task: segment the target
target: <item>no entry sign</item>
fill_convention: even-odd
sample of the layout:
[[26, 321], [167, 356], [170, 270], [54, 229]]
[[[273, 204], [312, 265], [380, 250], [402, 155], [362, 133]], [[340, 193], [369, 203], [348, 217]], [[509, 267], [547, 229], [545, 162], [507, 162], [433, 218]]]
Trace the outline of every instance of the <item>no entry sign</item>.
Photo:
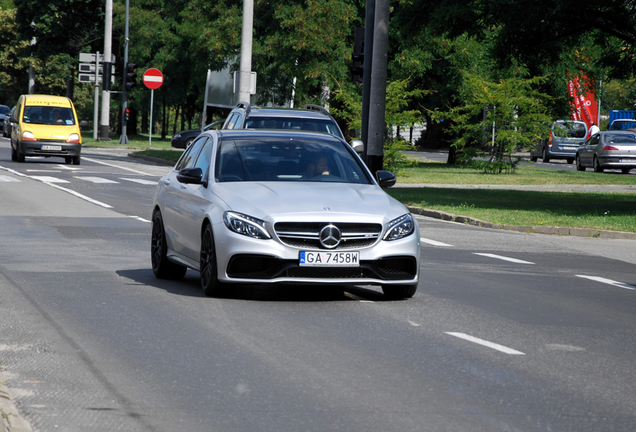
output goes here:
[[146, 71], [143, 75], [143, 79], [144, 85], [148, 88], [153, 90], [160, 88], [163, 82], [163, 74], [159, 70], [155, 68], [151, 68]]

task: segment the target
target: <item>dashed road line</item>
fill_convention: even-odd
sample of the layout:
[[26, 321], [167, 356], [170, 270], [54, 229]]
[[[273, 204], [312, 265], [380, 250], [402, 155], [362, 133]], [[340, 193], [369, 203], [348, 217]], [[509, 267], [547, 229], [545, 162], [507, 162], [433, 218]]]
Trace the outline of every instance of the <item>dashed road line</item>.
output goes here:
[[420, 240], [420, 241], [434, 246], [445, 247], [453, 247], [453, 245], [448, 244], [433, 240], [421, 237]]
[[516, 350], [505, 346], [488, 341], [471, 336], [463, 333], [453, 332], [445, 332], [446, 334], [465, 340], [499, 351], [511, 355], [525, 355], [525, 353]]
[[137, 170], [122, 166], [108, 163], [98, 160], [90, 158], [84, 157], [82, 158], [85, 160], [91, 162], [108, 166], [140, 174], [141, 175], [152, 176], [154, 175], [150, 174]]
[[614, 286], [625, 289], [630, 290], [636, 290], [636, 286], [616, 281], [600, 277], [595, 276], [579, 275], [575, 275], [578, 277], [587, 279], [602, 283], [608, 284]]
[[535, 263], [527, 261], [517, 259], [488, 253], [473, 253], [476, 255], [498, 259], [515, 263], [523, 264], [527, 264], [534, 265]]
[[151, 223], [151, 221], [140, 217], [138, 216], [129, 216], [129, 217], [145, 223]]

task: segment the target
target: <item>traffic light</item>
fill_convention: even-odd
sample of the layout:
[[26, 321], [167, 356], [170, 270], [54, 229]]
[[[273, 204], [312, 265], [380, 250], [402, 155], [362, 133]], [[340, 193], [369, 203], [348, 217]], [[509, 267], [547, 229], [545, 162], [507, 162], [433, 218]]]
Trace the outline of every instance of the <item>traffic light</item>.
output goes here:
[[351, 78], [352, 82], [357, 83], [362, 83], [363, 79], [364, 69], [364, 42], [365, 28], [357, 28], [355, 33], [354, 46], [354, 51], [352, 57]]
[[125, 79], [125, 85], [126, 91], [130, 91], [137, 85], [136, 80], [137, 76], [135, 72], [137, 65], [133, 63], [128, 62], [127, 64], [126, 62]]
[[130, 119], [130, 109], [127, 108], [125, 109], [124, 118], [127, 123]]

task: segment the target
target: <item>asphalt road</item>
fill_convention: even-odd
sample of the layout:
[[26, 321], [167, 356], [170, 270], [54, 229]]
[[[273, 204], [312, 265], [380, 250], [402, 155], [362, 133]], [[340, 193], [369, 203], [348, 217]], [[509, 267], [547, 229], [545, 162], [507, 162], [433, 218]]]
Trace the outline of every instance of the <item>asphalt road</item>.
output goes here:
[[24, 164], [11, 163], [7, 140], [0, 140], [0, 373], [18, 409], [36, 431], [610, 431], [627, 431], [636, 428], [635, 354], [636, 241], [551, 236], [498, 231], [418, 217], [422, 238], [422, 279], [415, 297], [407, 301], [386, 301], [377, 287], [241, 287], [226, 298], [208, 299], [200, 292], [197, 273], [189, 271], [183, 282], [156, 281], [150, 267], [150, 205], [157, 180], [168, 168], [119, 157], [114, 151], [87, 151], [79, 167], [59, 165], [63, 160], [28, 159]]

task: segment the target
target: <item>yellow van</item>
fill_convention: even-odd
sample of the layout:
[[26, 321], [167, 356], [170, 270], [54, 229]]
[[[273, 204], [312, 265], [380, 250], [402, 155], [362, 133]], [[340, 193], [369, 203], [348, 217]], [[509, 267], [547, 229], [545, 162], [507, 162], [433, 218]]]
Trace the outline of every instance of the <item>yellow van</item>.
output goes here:
[[79, 165], [81, 150], [81, 134], [75, 109], [71, 100], [66, 97], [46, 95], [23, 95], [19, 98], [13, 117], [10, 119], [12, 123], [11, 140], [11, 155], [13, 161], [24, 162], [26, 156], [53, 157], [64, 157], [67, 164]]

